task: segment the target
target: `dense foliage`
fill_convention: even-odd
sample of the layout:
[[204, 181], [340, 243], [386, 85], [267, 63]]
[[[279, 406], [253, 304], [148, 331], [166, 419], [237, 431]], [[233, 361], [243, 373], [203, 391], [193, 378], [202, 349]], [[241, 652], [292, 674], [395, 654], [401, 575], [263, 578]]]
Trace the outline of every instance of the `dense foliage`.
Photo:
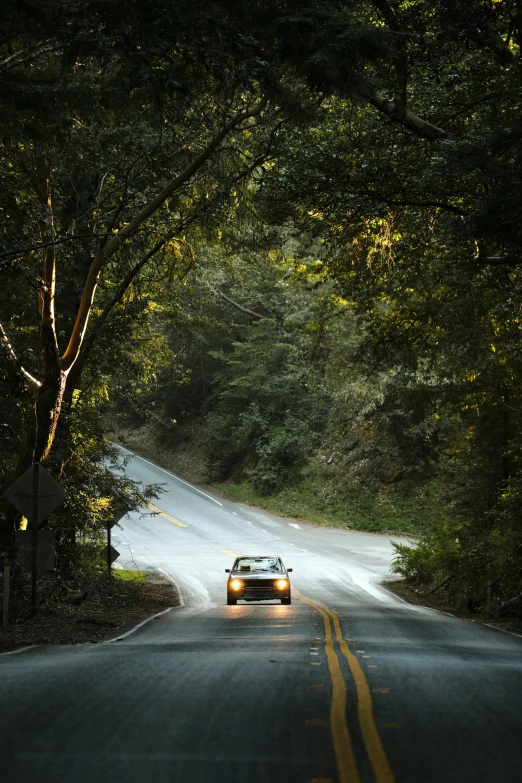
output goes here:
[[[129, 2], [11, 2], [1, 21], [1, 176], [0, 293], [2, 426], [0, 478], [3, 487], [30, 462], [42, 459], [69, 484], [82, 531], [121, 488], [110, 485], [101, 419], [153, 423], [173, 444], [202, 442], [209, 480], [236, 483], [265, 498], [285, 498], [289, 505], [305, 496], [317, 519], [367, 528], [423, 533], [417, 548], [400, 548], [397, 569], [412, 580], [445, 584], [458, 595], [517, 595], [522, 561], [520, 391], [521, 213], [521, 16], [511, 0], [417, 1], [398, 0], [183, 2], [175, 0]], [[17, 522], [5, 507], [1, 530], [4, 542]]]

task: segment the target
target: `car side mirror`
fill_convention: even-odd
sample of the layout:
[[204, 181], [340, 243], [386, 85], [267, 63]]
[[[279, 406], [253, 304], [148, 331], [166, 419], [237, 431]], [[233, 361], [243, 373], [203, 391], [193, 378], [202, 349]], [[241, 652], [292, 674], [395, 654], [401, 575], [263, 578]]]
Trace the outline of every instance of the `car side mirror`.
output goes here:
[[230, 569], [225, 569], [225, 573], [230, 573]]
[[292, 572], [293, 570], [293, 568], [287, 568], [287, 572]]

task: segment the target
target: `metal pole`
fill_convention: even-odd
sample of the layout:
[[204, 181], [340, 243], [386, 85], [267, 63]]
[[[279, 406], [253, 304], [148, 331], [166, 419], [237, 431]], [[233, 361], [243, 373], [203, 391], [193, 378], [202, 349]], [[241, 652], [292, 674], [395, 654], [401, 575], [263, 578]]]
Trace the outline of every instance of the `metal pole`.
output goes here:
[[32, 497], [32, 535], [31, 580], [31, 607], [36, 611], [37, 599], [37, 578], [38, 556], [38, 522], [39, 500], [39, 463], [34, 463], [33, 468]]
[[3, 594], [3, 613], [2, 618], [3, 622], [2, 624], [3, 632], [7, 634], [8, 626], [9, 600], [10, 578], [10, 566], [6, 565], [4, 567]]
[[111, 526], [107, 524], [107, 561], [108, 575], [109, 581], [112, 577], [111, 556]]

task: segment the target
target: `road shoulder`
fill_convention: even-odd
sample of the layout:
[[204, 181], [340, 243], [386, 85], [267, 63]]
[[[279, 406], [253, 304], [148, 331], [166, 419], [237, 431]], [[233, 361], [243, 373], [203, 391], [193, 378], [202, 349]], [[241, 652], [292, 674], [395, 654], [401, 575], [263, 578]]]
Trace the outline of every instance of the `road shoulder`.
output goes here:
[[464, 619], [517, 635], [522, 635], [522, 619], [515, 617], [500, 618], [491, 612], [482, 610], [471, 612], [468, 608], [465, 601], [453, 601], [444, 593], [430, 592], [430, 589], [412, 585], [403, 580], [394, 580], [382, 581], [382, 586], [387, 590], [410, 604], [437, 610], [459, 618]]
[[162, 574], [157, 571], [143, 574], [139, 580], [127, 581], [115, 579], [110, 587], [87, 596], [78, 604], [58, 600], [54, 600], [43, 606], [35, 617], [11, 624], [6, 635], [0, 632], [0, 653], [12, 653], [18, 649], [40, 644], [70, 644], [97, 643], [127, 632], [138, 623], [169, 608], [180, 606], [180, 600], [175, 586]]

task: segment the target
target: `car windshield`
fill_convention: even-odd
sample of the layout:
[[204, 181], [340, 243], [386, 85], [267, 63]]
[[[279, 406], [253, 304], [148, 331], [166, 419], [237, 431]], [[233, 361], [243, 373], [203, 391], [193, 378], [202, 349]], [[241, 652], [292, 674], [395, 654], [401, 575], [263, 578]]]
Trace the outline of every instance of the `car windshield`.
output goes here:
[[244, 557], [237, 560], [232, 571], [237, 572], [249, 573], [256, 572], [270, 572], [281, 573], [283, 572], [281, 561], [276, 557], [260, 557], [256, 558], [248, 557]]

